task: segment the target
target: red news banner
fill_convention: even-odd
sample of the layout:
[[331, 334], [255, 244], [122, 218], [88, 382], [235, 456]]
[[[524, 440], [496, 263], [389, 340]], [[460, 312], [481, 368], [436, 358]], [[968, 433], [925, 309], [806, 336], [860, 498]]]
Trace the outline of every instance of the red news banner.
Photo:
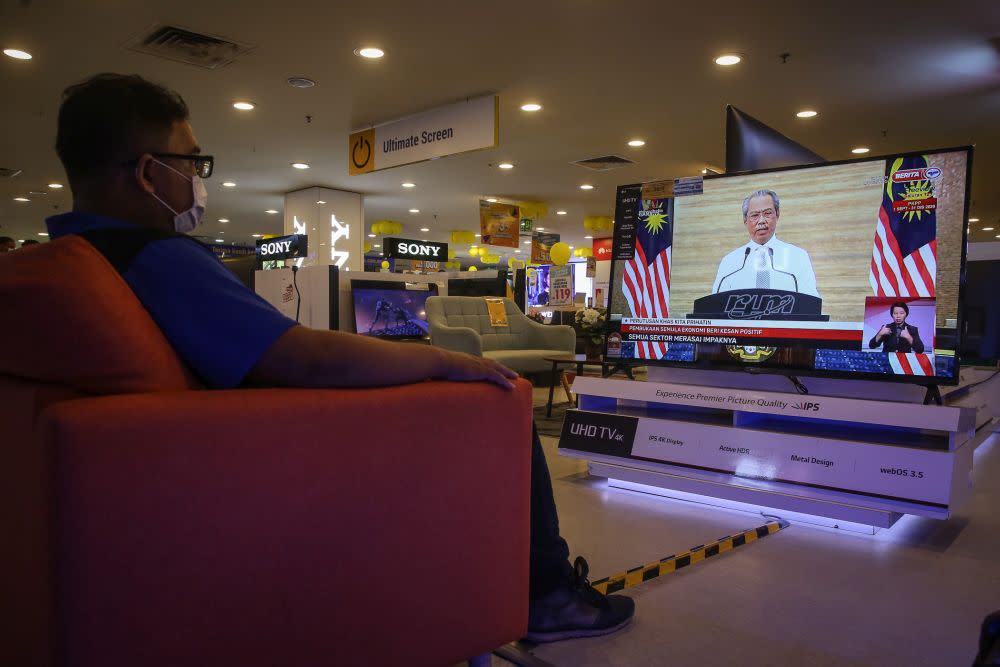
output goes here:
[[749, 321], [624, 318], [620, 330], [624, 340], [653, 342], [698, 343], [749, 346], [779, 346], [794, 341], [797, 347], [862, 350], [863, 323], [841, 322], [808, 322], [755, 320]]

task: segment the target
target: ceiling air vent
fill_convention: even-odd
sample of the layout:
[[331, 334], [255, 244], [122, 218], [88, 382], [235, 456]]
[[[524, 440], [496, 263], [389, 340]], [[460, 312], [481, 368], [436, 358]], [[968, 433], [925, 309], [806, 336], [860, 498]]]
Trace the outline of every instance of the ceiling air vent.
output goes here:
[[7, 168], [0, 168], [0, 178], [13, 178], [19, 175], [23, 171], [19, 169]]
[[611, 155], [607, 156], [597, 157], [572, 162], [570, 163], [595, 171], [602, 172], [611, 170], [634, 164], [632, 160], [616, 155]]
[[220, 37], [198, 33], [174, 26], [157, 26], [148, 35], [139, 38], [128, 45], [131, 50], [212, 70], [228, 65], [241, 55], [249, 51], [252, 47], [235, 43]]

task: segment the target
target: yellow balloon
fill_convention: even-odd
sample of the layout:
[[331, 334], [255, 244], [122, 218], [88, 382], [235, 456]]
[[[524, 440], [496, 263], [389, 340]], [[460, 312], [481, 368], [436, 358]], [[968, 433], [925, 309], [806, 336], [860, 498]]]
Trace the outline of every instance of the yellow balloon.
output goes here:
[[381, 263], [381, 268], [384, 269], [388, 269], [390, 265], [388, 261], [387, 260], [383, 260]]
[[570, 257], [570, 249], [567, 243], [562, 242], [558, 242], [550, 248], [549, 254], [553, 264], [561, 266], [566, 264]]
[[474, 272], [478, 270], [476, 266], [470, 266], [467, 271]]
[[451, 260], [455, 258], [456, 254], [454, 250], [449, 249], [448, 252], [448, 259]]
[[573, 250], [573, 255], [577, 257], [588, 257], [592, 256], [592, 248], [577, 248]]
[[367, 241], [364, 245], [364, 252], [366, 253], [370, 252], [372, 248], [372, 244], [368, 242]]

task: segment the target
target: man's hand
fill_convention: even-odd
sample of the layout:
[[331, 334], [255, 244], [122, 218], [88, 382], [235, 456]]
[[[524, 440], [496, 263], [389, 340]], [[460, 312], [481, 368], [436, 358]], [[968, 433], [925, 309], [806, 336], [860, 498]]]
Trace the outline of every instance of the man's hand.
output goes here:
[[518, 377], [516, 372], [497, 362], [486, 358], [455, 352], [446, 352], [447, 357], [445, 363], [444, 372], [440, 379], [455, 381], [485, 381], [493, 383], [505, 389], [513, 389], [513, 384], [509, 381]]
[[905, 340], [912, 345], [913, 342], [913, 338], [905, 327], [903, 327], [900, 333], [900, 337]]
[[883, 325], [883, 327], [877, 332], [876, 337], [878, 339], [891, 335], [891, 331], [887, 326]]

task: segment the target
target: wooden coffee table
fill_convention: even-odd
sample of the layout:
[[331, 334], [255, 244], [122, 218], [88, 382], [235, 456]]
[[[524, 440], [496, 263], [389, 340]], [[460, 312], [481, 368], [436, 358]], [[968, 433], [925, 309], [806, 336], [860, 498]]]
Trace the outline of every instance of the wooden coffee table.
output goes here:
[[[548, 399], [546, 416], [551, 418], [551, 413], [554, 395], [554, 388], [559, 379], [559, 365], [576, 365], [576, 372], [578, 376], [582, 375], [584, 367], [601, 367], [601, 376], [606, 378], [618, 370], [623, 370], [629, 379], [634, 380], [631, 368], [628, 364], [616, 359], [609, 361], [599, 357], [589, 358], [581, 353], [574, 355], [564, 355], [543, 357], [544, 360], [552, 363], [550, 388]], [[613, 368], [609, 373], [608, 367]]]

